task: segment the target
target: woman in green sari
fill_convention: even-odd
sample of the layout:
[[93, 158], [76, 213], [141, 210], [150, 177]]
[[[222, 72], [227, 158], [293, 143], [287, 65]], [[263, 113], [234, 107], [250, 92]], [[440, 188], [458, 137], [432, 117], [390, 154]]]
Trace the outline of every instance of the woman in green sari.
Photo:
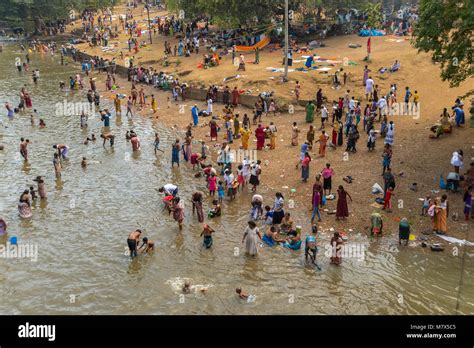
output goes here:
[[315, 106], [312, 101], [309, 101], [309, 102], [306, 107], [306, 122], [311, 123], [314, 121], [314, 112], [316, 107]]

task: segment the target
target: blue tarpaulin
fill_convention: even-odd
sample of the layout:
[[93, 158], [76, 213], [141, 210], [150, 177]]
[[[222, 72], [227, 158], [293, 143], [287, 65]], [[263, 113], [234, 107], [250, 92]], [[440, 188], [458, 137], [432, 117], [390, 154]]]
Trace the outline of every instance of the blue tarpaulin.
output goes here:
[[384, 36], [385, 34], [386, 33], [380, 30], [376, 30], [374, 29], [370, 30], [364, 29], [359, 32], [359, 36], [365, 37], [370, 36]]

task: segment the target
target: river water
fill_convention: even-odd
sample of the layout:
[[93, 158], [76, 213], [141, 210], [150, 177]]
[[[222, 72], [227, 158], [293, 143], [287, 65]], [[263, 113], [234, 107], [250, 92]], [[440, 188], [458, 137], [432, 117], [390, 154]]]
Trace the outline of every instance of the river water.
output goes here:
[[[399, 247], [395, 239], [388, 237], [372, 242], [363, 234], [352, 235], [349, 242], [364, 250], [364, 257], [345, 258], [342, 267], [331, 266], [324, 254], [330, 235], [329, 231], [321, 233], [318, 260], [321, 271], [307, 265], [301, 252], [290, 252], [281, 248], [263, 248], [256, 259], [243, 256], [241, 240], [248, 216], [250, 193], [239, 194], [234, 204], [226, 204], [223, 216], [210, 222], [216, 230], [212, 250], [203, 250], [200, 225], [192, 215], [189, 198], [194, 190], [205, 188], [201, 179], [189, 179], [192, 170], [187, 166], [172, 170], [170, 166], [169, 146], [176, 137], [174, 132], [149, 119], [137, 117], [131, 122], [125, 117], [111, 119], [111, 129], [117, 136], [115, 149], [103, 148], [101, 143], [82, 145], [83, 141], [89, 133], [101, 134], [102, 124], [98, 118], [90, 119], [88, 130], [80, 130], [78, 116], [56, 115], [55, 103], [86, 101], [85, 92], [60, 92], [59, 81], [66, 81], [80, 68], [71, 64], [61, 67], [58, 57], [32, 55], [31, 68], [39, 68], [42, 74], [38, 85], [34, 85], [30, 73], [18, 73], [13, 62], [20, 53], [16, 46], [8, 46], [0, 55], [0, 101], [18, 105], [20, 89], [25, 83], [32, 95], [33, 105], [47, 124], [46, 128], [31, 127], [29, 110], [8, 120], [2, 104], [1, 117], [7, 128], [0, 126], [0, 143], [6, 146], [0, 153], [0, 216], [9, 223], [9, 235], [0, 238], [2, 244], [15, 235], [19, 244], [37, 245], [39, 258], [35, 262], [28, 259], [0, 258], [0, 314], [455, 314], [458, 305], [458, 313], [474, 314], [473, 250], [465, 254], [463, 285], [459, 291], [462, 262], [462, 248], [457, 255], [450, 247], [440, 254], [418, 247]], [[186, 202], [185, 228], [180, 233], [177, 225], [163, 210], [157, 188], [168, 182], [177, 183]], [[45, 176], [48, 200], [34, 204], [32, 218], [24, 221], [18, 216], [17, 203], [21, 192], [31, 184], [37, 175]], [[156, 246], [156, 252], [130, 260], [125, 251], [127, 233], [141, 227]], [[54, 143], [67, 143], [70, 147], [70, 159], [63, 169], [62, 182], [55, 179], [52, 161]], [[123, 139], [125, 131], [133, 127], [141, 137], [142, 149], [140, 155], [131, 154], [131, 145]], [[30, 138], [30, 162], [26, 165], [18, 155], [20, 137]], [[159, 131], [166, 154], [155, 157], [152, 146], [155, 131]], [[234, 291], [238, 285], [256, 297], [254, 301], [244, 302], [238, 299]], [[193, 293], [181, 296], [180, 285], [188, 278], [195, 287]], [[86, 156], [91, 164], [84, 172], [80, 165], [81, 156]], [[272, 201], [269, 189], [262, 188], [265, 201]], [[102, 104], [112, 107], [110, 101], [103, 100]], [[206, 198], [205, 207], [209, 207], [210, 199]]]

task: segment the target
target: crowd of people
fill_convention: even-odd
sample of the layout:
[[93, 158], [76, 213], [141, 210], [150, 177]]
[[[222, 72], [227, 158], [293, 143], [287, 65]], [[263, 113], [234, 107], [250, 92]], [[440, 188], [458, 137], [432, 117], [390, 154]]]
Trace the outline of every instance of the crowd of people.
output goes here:
[[[171, 167], [179, 167], [183, 159], [208, 192], [195, 191], [188, 199], [180, 196], [178, 186], [169, 182], [160, 189], [166, 209], [182, 231], [186, 209], [185, 201], [192, 201], [192, 213], [202, 225], [203, 247], [212, 248], [214, 230], [210, 225], [211, 221], [226, 213], [224, 204], [232, 204], [238, 194], [247, 189], [252, 192], [247, 222], [242, 239], [246, 254], [256, 256], [261, 246], [272, 247], [279, 244], [290, 250], [300, 250], [304, 244], [306, 258], [310, 257], [315, 263], [316, 239], [322, 218], [321, 210], [329, 200], [336, 200], [335, 220], [349, 219], [351, 195], [342, 184], [334, 185], [335, 170], [329, 162], [317, 170], [310, 199], [311, 213], [309, 218], [312, 228], [306, 236], [288, 211], [284, 195], [277, 191], [270, 203], [264, 205], [264, 197], [257, 192], [261, 183], [262, 161], [252, 159], [248, 151], [253, 150], [249, 144], [251, 137], [256, 137], [256, 151], [272, 151], [276, 149], [277, 126], [270, 118], [278, 111], [272, 95], [259, 95], [252, 111], [240, 115], [237, 110], [241, 93], [237, 87], [211, 85], [206, 96], [207, 109], [200, 111], [197, 105], [192, 106], [190, 124], [185, 128], [183, 139], [177, 138], [169, 149], [162, 149], [160, 145], [160, 135], [156, 132], [153, 146], [155, 154], [169, 150]], [[380, 211], [391, 212], [396, 186], [392, 163], [395, 139], [395, 125], [390, 112], [398, 100], [403, 100], [405, 107], [418, 106], [420, 96], [408, 86], [400, 93], [395, 83], [385, 92], [377, 85], [367, 65], [362, 72], [363, 78], [360, 94], [365, 96], [365, 103], [355, 97], [356, 91], [347, 90], [337, 100], [329, 101], [321, 88], [305, 107], [306, 139], [301, 143], [302, 125], [294, 121], [288, 145], [301, 146], [295, 168], [301, 168], [302, 185], [311, 178], [311, 149], [318, 144], [318, 157], [325, 159], [327, 148], [337, 150], [344, 146], [343, 153], [358, 152], [357, 144], [362, 136], [366, 137], [368, 151], [381, 150], [381, 173], [384, 182], [383, 197], [378, 201], [380, 210], [371, 215], [371, 234], [378, 236], [382, 234], [384, 218]], [[120, 116], [125, 107], [125, 117], [132, 117], [148, 105], [157, 113], [157, 102], [154, 95], [146, 95], [144, 87], [153, 86], [169, 91], [168, 108], [171, 100], [177, 101], [179, 96], [186, 101], [187, 84], [154, 69], [135, 65], [132, 58], [128, 68], [128, 81], [131, 85], [129, 98], [117, 93], [114, 99], [115, 113]], [[88, 101], [100, 115], [106, 130], [101, 135], [104, 147], [107, 142], [113, 147], [116, 137], [110, 129], [111, 110], [101, 108], [99, 88], [91, 75], [95, 72], [106, 74], [105, 91], [117, 89], [116, 66], [100, 57], [86, 58], [76, 50], [66, 50], [62, 46], [61, 55], [71, 54], [75, 60], [82, 64], [82, 73], [89, 77]], [[175, 50], [179, 56], [191, 50], [198, 53], [200, 40], [197, 22], [188, 23], [171, 17], [156, 21], [155, 26], [160, 35], [172, 36], [176, 33], [186, 33]], [[428, 197], [423, 201], [422, 216], [432, 216], [434, 233], [446, 234], [449, 209], [447, 194], [440, 197]], [[93, 14], [86, 12], [81, 19], [85, 33], [92, 33], [96, 41], [106, 45], [113, 24], [111, 13], [106, 13], [95, 20]], [[128, 234], [127, 243], [132, 258], [142, 252], [147, 253], [154, 249], [154, 244], [138, 229]], [[69, 145], [53, 144], [53, 164], [56, 177], [61, 178], [62, 162], [68, 160]], [[22, 218], [31, 218], [31, 200], [38, 198], [32, 186], [21, 194], [18, 209]], [[330, 242], [333, 249], [331, 264], [340, 265], [342, 261], [341, 253], [346, 234], [335, 230]], [[131, 14], [119, 19], [123, 30], [128, 30], [132, 39], [134, 31], [139, 38], [141, 30]], [[20, 104], [16, 112], [32, 109], [31, 97], [26, 86], [20, 91]], [[133, 153], [141, 150], [140, 138], [133, 129], [124, 134], [126, 141], [130, 141]], [[464, 122], [462, 101], [457, 100], [453, 109], [456, 126], [462, 126]], [[210, 146], [204, 140], [196, 141], [194, 133], [197, 126], [209, 127]], [[85, 77], [78, 73], [70, 79], [70, 90], [85, 89]], [[464, 195], [466, 221], [471, 216], [472, 186], [468, 186]], [[407, 218], [400, 221], [400, 242], [409, 240], [410, 228]], [[21, 138], [20, 154], [26, 162], [31, 160], [28, 154], [29, 139]], [[41, 177], [37, 177], [39, 199], [46, 199], [45, 180]], [[451, 160], [457, 174], [462, 166], [462, 150]], [[247, 151], [241, 160], [236, 159], [232, 148], [236, 142], [239, 150]], [[33, 43], [34, 51], [57, 49], [40, 43]], [[6, 102], [7, 117], [12, 117], [16, 109]], [[303, 87], [297, 81], [294, 93], [297, 100]], [[206, 196], [212, 203], [206, 215], [203, 208]], [[79, 123], [82, 128], [87, 128], [87, 115], [83, 114]], [[223, 102], [222, 112], [214, 110], [217, 102]], [[217, 149], [217, 161], [213, 164], [211, 152]], [[93, 133], [83, 144], [97, 140]], [[209, 122], [200, 123], [198, 117], [209, 117]], [[347, 176], [342, 179], [350, 185], [353, 177]], [[321, 121], [320, 127], [315, 127], [316, 114]], [[171, 54], [171, 47], [165, 43], [166, 54]], [[83, 158], [80, 165], [87, 168], [87, 159]], [[125, 97], [126, 105], [120, 103]], [[39, 125], [45, 125], [41, 119]]]

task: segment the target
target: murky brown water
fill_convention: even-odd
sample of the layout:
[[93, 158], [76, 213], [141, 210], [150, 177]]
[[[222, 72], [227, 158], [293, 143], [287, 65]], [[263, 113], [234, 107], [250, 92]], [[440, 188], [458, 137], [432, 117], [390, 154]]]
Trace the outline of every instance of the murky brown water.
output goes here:
[[[84, 131], [79, 128], [79, 117], [55, 116], [55, 103], [66, 101], [86, 101], [84, 92], [61, 92], [58, 87], [60, 79], [66, 81], [79, 67], [59, 66], [59, 57], [32, 55], [31, 68], [40, 67], [41, 78], [37, 87], [32, 83], [31, 74], [18, 73], [13, 64], [19, 50], [11, 45], [0, 54], [0, 100], [18, 104], [18, 91], [25, 83], [33, 95], [33, 105], [47, 124], [45, 130], [30, 126], [29, 111], [8, 120], [2, 104], [1, 118], [8, 128], [0, 127], [0, 142], [7, 148], [0, 152], [0, 214], [9, 224], [9, 237], [17, 236], [20, 243], [38, 245], [38, 262], [25, 259], [0, 259], [0, 314], [325, 314], [455, 314], [461, 271], [461, 257], [452, 255], [451, 250], [439, 254], [417, 247], [399, 248], [396, 240], [387, 238], [370, 242], [365, 235], [357, 234], [350, 241], [366, 248], [364, 261], [353, 258], [345, 259], [342, 267], [333, 267], [324, 255], [324, 246], [329, 240], [329, 232], [323, 232], [320, 237], [321, 251], [318, 262], [323, 270], [319, 271], [306, 265], [301, 251], [292, 253], [279, 247], [262, 249], [257, 260], [234, 254], [237, 248], [241, 248], [241, 238], [248, 216], [250, 193], [240, 194], [234, 203], [225, 205], [224, 216], [211, 222], [216, 230], [212, 251], [201, 248], [200, 225], [191, 215], [189, 197], [194, 190], [205, 188], [201, 180], [189, 179], [191, 171], [186, 165], [171, 171], [169, 147], [176, 134], [146, 119], [135, 117], [133, 127], [142, 139], [142, 150], [139, 156], [130, 155], [130, 144], [125, 141], [123, 135], [133, 125], [126, 119], [112, 119], [111, 130], [118, 136], [113, 150], [103, 148], [99, 142], [86, 146], [81, 143], [89, 133], [100, 134], [102, 124], [98, 118], [89, 120], [89, 129]], [[176, 223], [163, 212], [157, 188], [168, 181], [177, 183], [186, 202], [185, 229], [179, 233]], [[49, 200], [35, 205], [32, 219], [23, 221], [18, 217], [17, 202], [20, 194], [38, 174], [45, 176]], [[156, 244], [156, 253], [132, 260], [123, 253], [128, 232], [140, 226]], [[464, 282], [459, 303], [459, 313], [474, 314], [473, 250], [465, 258]], [[69, 163], [65, 165], [62, 182], [55, 180], [52, 162], [52, 145], [61, 141], [71, 147]], [[185, 278], [190, 278], [193, 285], [209, 287], [206, 293], [196, 292], [180, 298], [179, 286]], [[19, 140], [22, 136], [30, 138], [30, 163], [26, 165], [17, 156]], [[234, 294], [237, 285], [257, 296], [254, 303], [242, 303]], [[153, 153], [153, 134], [157, 129], [160, 133], [165, 154], [155, 157]], [[84, 155], [92, 162], [85, 172], [80, 168], [80, 159]], [[272, 195], [267, 191], [262, 191], [266, 201], [272, 201]], [[1, 237], [0, 242], [5, 243], [8, 237]]]

